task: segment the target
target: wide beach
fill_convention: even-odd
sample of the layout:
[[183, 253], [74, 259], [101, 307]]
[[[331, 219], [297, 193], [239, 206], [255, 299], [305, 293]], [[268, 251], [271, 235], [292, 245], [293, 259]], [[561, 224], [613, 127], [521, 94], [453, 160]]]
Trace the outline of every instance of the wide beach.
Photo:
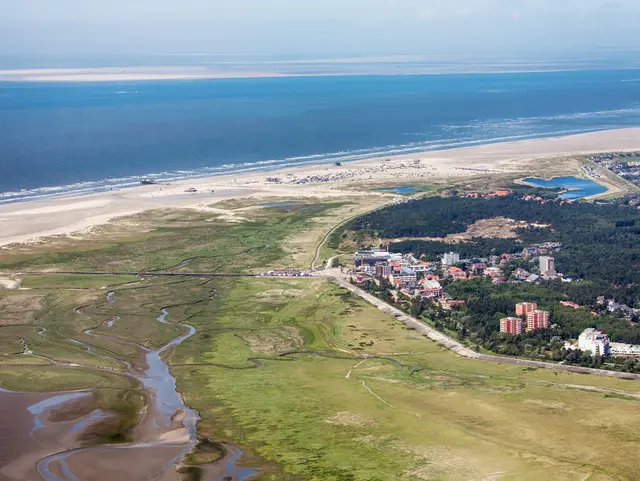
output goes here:
[[[94, 226], [104, 224], [115, 218], [155, 209], [170, 208], [185, 208], [206, 211], [221, 215], [231, 215], [228, 211], [216, 208], [215, 203], [238, 198], [270, 199], [279, 198], [335, 198], [345, 199], [370, 195], [390, 195], [370, 191], [374, 187], [414, 184], [444, 185], [480, 178], [512, 180], [526, 176], [582, 175], [581, 164], [574, 157], [597, 152], [640, 150], [640, 128], [630, 128], [569, 136], [501, 143], [399, 156], [362, 160], [345, 163], [339, 166], [331, 164], [314, 164], [268, 172], [254, 172], [189, 179], [169, 184], [148, 185], [96, 194], [53, 197], [26, 202], [0, 205], [0, 246], [31, 241], [47, 236], [79, 233]], [[604, 175], [596, 180], [608, 188], [608, 194], [619, 192], [621, 187]]]

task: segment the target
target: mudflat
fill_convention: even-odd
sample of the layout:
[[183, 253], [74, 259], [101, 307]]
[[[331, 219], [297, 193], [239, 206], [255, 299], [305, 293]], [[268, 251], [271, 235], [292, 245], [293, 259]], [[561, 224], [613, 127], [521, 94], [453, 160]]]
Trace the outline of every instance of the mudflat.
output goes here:
[[0, 403], [2, 407], [0, 411], [0, 479], [4, 479], [2, 473], [3, 468], [26, 452], [32, 451], [43, 447], [30, 435], [33, 427], [33, 416], [27, 411], [28, 407], [45, 399], [51, 397], [51, 394], [23, 393], [17, 393], [0, 391]]
[[[36, 470], [36, 462], [42, 457], [65, 449], [63, 439], [68, 430], [66, 423], [51, 423], [43, 422], [42, 426], [35, 423], [36, 416], [29, 412], [28, 407], [57, 396], [51, 393], [27, 393], [0, 391], [0, 430], [0, 481], [21, 480], [42, 480]], [[40, 416], [46, 419], [48, 412]]]
[[94, 448], [89, 451], [82, 451], [69, 455], [66, 459], [66, 463], [69, 468], [79, 479], [97, 481], [125, 480], [130, 481], [146, 481], [150, 479], [156, 479], [160, 481], [172, 481], [181, 479], [180, 475], [172, 468], [171, 461], [181, 455], [184, 451], [184, 446], [171, 446], [161, 447], [156, 446], [148, 448]]

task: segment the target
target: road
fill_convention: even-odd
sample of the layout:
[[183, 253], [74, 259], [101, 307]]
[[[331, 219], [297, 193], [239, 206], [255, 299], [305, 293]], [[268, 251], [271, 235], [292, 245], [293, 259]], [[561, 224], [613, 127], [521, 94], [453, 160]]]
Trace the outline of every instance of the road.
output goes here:
[[563, 371], [577, 373], [589, 374], [626, 379], [640, 380], [640, 374], [627, 373], [545, 362], [482, 354], [476, 352], [433, 328], [427, 324], [391, 306], [383, 301], [359, 288], [347, 281], [336, 277], [329, 277], [330, 281], [360, 297], [382, 311], [391, 315], [408, 327], [414, 329], [430, 339], [438, 343], [462, 357], [492, 362], [514, 364], [537, 368], [551, 369], [557, 371]]
[[[360, 217], [385, 208], [392, 204], [388, 203], [370, 210], [361, 213], [348, 218], [341, 222], [336, 225], [326, 233], [323, 237], [321, 241], [316, 248], [314, 257], [311, 263], [310, 267], [311, 271], [315, 269], [320, 257], [320, 253], [322, 248], [330, 236], [332, 234], [337, 230], [349, 222], [356, 219]], [[330, 264], [328, 268], [332, 267]]]

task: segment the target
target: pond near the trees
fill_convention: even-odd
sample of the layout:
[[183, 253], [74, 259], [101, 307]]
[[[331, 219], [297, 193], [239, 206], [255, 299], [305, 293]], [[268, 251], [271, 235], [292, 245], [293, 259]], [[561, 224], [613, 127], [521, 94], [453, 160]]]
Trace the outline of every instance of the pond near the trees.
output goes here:
[[537, 178], [529, 178], [523, 179], [526, 183], [537, 187], [546, 188], [559, 188], [569, 190], [559, 195], [560, 199], [573, 200], [603, 193], [607, 191], [605, 187], [589, 179], [578, 178], [573, 176], [555, 177], [550, 180], [546, 180]]

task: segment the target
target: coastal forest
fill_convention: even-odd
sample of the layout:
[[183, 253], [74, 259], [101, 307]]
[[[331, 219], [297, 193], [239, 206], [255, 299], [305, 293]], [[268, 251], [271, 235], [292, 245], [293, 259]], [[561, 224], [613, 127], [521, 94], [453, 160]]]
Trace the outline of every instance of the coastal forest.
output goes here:
[[602, 203], [523, 200], [515, 191], [511, 196], [500, 198], [476, 199], [456, 196], [423, 198], [373, 212], [354, 221], [349, 228], [354, 231], [365, 230], [382, 239], [440, 237], [465, 232], [469, 226], [479, 220], [500, 217], [550, 226], [517, 229], [518, 239], [485, 239], [477, 238], [453, 246], [444, 242], [417, 240], [407, 240], [389, 245], [391, 250], [402, 253], [410, 252], [433, 261], [448, 250], [456, 250], [465, 258], [521, 252], [524, 246], [547, 242], [562, 242], [563, 248], [554, 254], [557, 270], [567, 276], [591, 282], [596, 288], [588, 287], [585, 292], [589, 297], [612, 294], [623, 297], [628, 303], [640, 295], [640, 251], [638, 244], [640, 237], [640, 211], [635, 207], [618, 202]]

